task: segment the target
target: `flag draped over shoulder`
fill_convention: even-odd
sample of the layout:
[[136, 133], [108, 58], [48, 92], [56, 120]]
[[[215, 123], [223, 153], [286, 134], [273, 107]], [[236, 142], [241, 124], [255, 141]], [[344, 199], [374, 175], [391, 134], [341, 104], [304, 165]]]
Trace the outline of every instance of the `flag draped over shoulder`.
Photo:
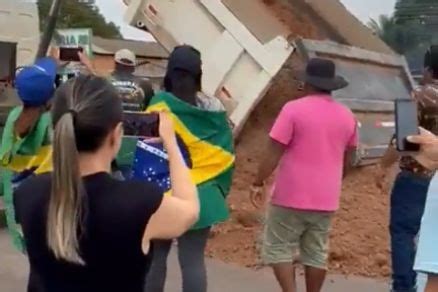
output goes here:
[[51, 118], [50, 113], [46, 113], [42, 114], [35, 126], [28, 135], [22, 138], [17, 137], [14, 131], [14, 127], [15, 123], [22, 111], [22, 107], [17, 107], [10, 112], [3, 133], [0, 150], [0, 156], [2, 183], [2, 192], [4, 203], [5, 203], [7, 224], [15, 246], [22, 251], [25, 251], [23, 236], [19, 225], [15, 219], [15, 214], [13, 202], [13, 190], [26, 179], [34, 175], [52, 171], [52, 149], [50, 141]]
[[[230, 190], [235, 160], [232, 131], [229, 125], [225, 111], [218, 112], [208, 111], [192, 106], [178, 99], [170, 93], [162, 92], [153, 97], [146, 112], [165, 111], [171, 113], [175, 126], [179, 146], [185, 161], [190, 169], [192, 178], [197, 185], [201, 206], [200, 220], [194, 227], [195, 229], [208, 227], [227, 219], [229, 215], [225, 199]], [[157, 183], [164, 192], [171, 193], [171, 187], [167, 155], [162, 144], [145, 140], [138, 140], [133, 167], [134, 177]]]

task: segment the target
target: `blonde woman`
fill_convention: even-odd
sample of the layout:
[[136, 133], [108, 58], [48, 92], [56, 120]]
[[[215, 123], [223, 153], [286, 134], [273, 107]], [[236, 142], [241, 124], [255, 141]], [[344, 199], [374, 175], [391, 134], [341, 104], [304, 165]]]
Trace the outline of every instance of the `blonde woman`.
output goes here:
[[118, 153], [123, 133], [122, 122], [122, 105], [115, 88], [105, 79], [93, 76], [81, 76], [67, 82], [58, 90], [54, 99], [52, 114], [54, 126], [53, 159], [53, 173], [32, 178], [21, 185], [14, 195], [17, 220], [21, 223], [25, 239], [33, 282], [29, 290], [52, 292], [86, 291], [143, 291], [145, 276], [151, 263], [150, 240], [174, 238], [182, 234], [196, 222], [199, 212], [197, 192], [178, 148], [171, 120], [164, 114], [160, 114], [160, 134], [168, 153], [173, 191], [173, 197], [164, 197], [155, 185], [136, 181], [117, 181], [110, 176], [111, 162]]

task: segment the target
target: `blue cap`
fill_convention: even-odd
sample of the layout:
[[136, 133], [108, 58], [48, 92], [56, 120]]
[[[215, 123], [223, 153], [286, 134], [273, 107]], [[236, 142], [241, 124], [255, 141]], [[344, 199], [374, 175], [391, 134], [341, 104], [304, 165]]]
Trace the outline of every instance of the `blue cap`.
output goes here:
[[55, 59], [46, 57], [48, 58], [42, 58], [36, 61], [34, 65], [23, 67], [18, 72], [15, 79], [15, 86], [17, 90], [19, 98], [20, 98], [24, 105], [31, 106], [40, 106], [46, 104], [53, 96], [55, 89], [55, 84], [57, 69], [57, 64]]

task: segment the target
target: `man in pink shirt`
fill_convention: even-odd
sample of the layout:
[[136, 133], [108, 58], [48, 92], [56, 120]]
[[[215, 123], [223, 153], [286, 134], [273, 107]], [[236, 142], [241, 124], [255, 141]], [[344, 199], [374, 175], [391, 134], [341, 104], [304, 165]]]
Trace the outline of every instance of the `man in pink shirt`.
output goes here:
[[332, 217], [339, 206], [342, 181], [357, 146], [357, 123], [351, 111], [331, 97], [331, 92], [349, 86], [344, 78], [335, 75], [335, 64], [329, 60], [316, 58], [309, 61], [304, 76], [306, 96], [287, 103], [281, 111], [270, 133], [270, 143], [266, 150], [265, 159], [260, 165], [257, 177], [252, 187], [251, 199], [255, 203], [263, 201], [264, 194], [263, 190], [264, 182], [277, 167], [276, 176], [265, 229], [262, 256], [265, 263], [272, 266], [283, 292], [296, 292], [295, 271], [293, 265], [295, 254], [299, 252], [301, 261], [305, 266], [305, 271], [307, 292], [319, 292], [325, 280], [329, 233]]

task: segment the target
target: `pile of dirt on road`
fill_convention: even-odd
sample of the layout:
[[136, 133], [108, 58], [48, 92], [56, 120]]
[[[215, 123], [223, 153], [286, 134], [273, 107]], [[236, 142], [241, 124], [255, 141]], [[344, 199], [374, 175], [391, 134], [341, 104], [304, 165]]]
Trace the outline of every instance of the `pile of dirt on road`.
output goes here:
[[[330, 251], [330, 271], [348, 275], [358, 275], [368, 277], [382, 278], [390, 276], [388, 221], [388, 195], [376, 188], [374, 183], [373, 166], [356, 170], [346, 179], [343, 190], [341, 207], [336, 215], [331, 234]], [[257, 156], [260, 152], [261, 142], [250, 144], [243, 139], [237, 150], [238, 156], [234, 186], [229, 199], [232, 211], [232, 217], [230, 221], [214, 230], [209, 244], [208, 255], [231, 263], [253, 268], [257, 267], [259, 263], [258, 244], [261, 238], [263, 213], [254, 209], [248, 201], [248, 186], [253, 178], [257, 163]]]
[[[251, 115], [238, 139], [236, 169], [233, 187], [229, 200], [232, 212], [231, 220], [215, 229], [210, 240], [207, 255], [225, 261], [249, 267], [257, 267], [259, 263], [258, 242], [260, 244], [263, 213], [254, 209], [249, 202], [248, 198], [249, 186], [252, 182], [266, 142], [268, 138], [268, 132], [281, 108], [288, 100], [296, 98], [301, 94], [299, 90], [299, 82], [294, 82], [295, 71], [304, 69], [303, 62], [295, 53], [279, 73], [270, 90]], [[331, 235], [330, 260], [330, 267], [333, 271], [348, 275], [358, 275], [372, 277], [388, 277], [390, 272], [389, 254], [388, 215], [388, 195], [377, 188], [374, 181], [373, 166], [356, 170], [346, 179], [344, 186], [341, 207], [335, 219]], [[263, 0], [284, 24], [290, 29], [291, 37], [300, 37], [318, 39], [325, 38], [310, 17], [304, 13], [296, 13], [301, 10], [289, 8], [291, 1]]]
[[[229, 200], [232, 212], [232, 219], [215, 230], [209, 244], [208, 255], [229, 262], [249, 267], [256, 267], [259, 262], [259, 254], [257, 248], [260, 241], [263, 213], [254, 209], [248, 201], [248, 187], [252, 182], [266, 142], [268, 138], [268, 132], [283, 104], [289, 99], [295, 98], [300, 94], [295, 83], [291, 81], [288, 71], [282, 71], [271, 89], [261, 103], [252, 114], [241, 134], [236, 150], [237, 154], [236, 169], [232, 191]], [[370, 277], [388, 277], [390, 272], [389, 253], [388, 216], [388, 192], [378, 189], [375, 183], [374, 166], [354, 170], [349, 177], [345, 180], [342, 197], [341, 207], [335, 219], [331, 235], [330, 260], [330, 267], [333, 271], [348, 275], [358, 275]]]
[[[236, 169], [233, 187], [229, 200], [232, 212], [232, 219], [215, 230], [209, 244], [208, 255], [215, 258], [249, 267], [256, 267], [259, 262], [257, 244], [260, 240], [262, 224], [262, 213], [253, 209], [248, 200], [249, 186], [252, 182], [266, 142], [268, 138], [268, 132], [281, 108], [288, 100], [296, 98], [301, 94], [298, 88], [299, 83], [293, 81], [294, 71], [302, 69], [303, 65], [299, 58], [294, 57], [289, 60], [286, 65], [280, 72], [268, 93], [252, 114], [238, 139]], [[330, 266], [333, 271], [349, 275], [358, 275], [372, 277], [386, 277], [390, 274], [388, 231], [388, 194], [376, 188], [374, 180], [373, 167], [369, 167], [356, 170], [346, 180], [344, 186], [341, 207], [336, 216], [331, 236], [330, 261]]]

